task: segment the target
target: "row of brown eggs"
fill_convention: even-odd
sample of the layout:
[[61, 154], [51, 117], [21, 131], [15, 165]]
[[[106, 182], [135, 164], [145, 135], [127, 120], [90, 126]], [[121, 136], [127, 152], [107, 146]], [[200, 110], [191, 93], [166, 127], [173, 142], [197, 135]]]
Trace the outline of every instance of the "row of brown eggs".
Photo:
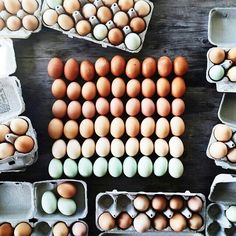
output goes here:
[[226, 59], [231, 60], [235, 65], [236, 63], [236, 48], [232, 48], [228, 51], [223, 50], [225, 49], [220, 48], [216, 47], [218, 48], [211, 48], [209, 52], [209, 57], [210, 61], [214, 64], [220, 64]]
[[31, 236], [33, 230], [30, 224], [26, 222], [22, 222], [18, 223], [14, 228], [10, 223], [6, 222], [5, 222], [0, 225], [0, 235], [15, 236], [19, 236], [23, 235], [27, 236]]

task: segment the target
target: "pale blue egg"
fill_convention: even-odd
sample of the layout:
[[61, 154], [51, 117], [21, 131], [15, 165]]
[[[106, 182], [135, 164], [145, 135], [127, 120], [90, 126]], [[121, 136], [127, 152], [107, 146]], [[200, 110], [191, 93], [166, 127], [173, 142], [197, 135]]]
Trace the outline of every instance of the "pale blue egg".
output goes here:
[[66, 159], [63, 166], [64, 172], [65, 175], [70, 178], [74, 178], [78, 173], [78, 169], [77, 165], [75, 161], [69, 158], [67, 159]]
[[135, 176], [137, 172], [137, 164], [136, 160], [132, 157], [128, 157], [124, 160], [123, 165], [123, 172], [125, 176], [131, 178]]
[[109, 173], [112, 177], [119, 177], [122, 173], [122, 164], [120, 160], [118, 158], [114, 157], [110, 159], [108, 167]]
[[150, 176], [152, 174], [153, 170], [153, 164], [150, 158], [145, 156], [144, 156], [139, 160], [138, 165], [138, 172], [140, 176], [146, 178]]
[[57, 159], [55, 159], [55, 158], [51, 160], [49, 164], [48, 171], [50, 176], [55, 179], [59, 179], [62, 176], [63, 172], [63, 166], [61, 161]]
[[41, 205], [43, 210], [48, 214], [53, 214], [57, 209], [57, 200], [55, 196], [51, 191], [48, 191], [44, 193], [41, 200]]
[[159, 159], [158, 157], [154, 163], [154, 174], [157, 176], [161, 176], [165, 175], [168, 169], [168, 162], [166, 158], [164, 157], [159, 157]]
[[217, 81], [221, 80], [224, 76], [225, 72], [223, 67], [220, 65], [214, 65], [214, 66], [210, 68], [209, 72], [209, 76], [212, 80]]
[[92, 175], [93, 169], [92, 163], [89, 159], [85, 158], [81, 158], [78, 164], [78, 168], [79, 174], [83, 177], [88, 177]]
[[106, 175], [108, 168], [108, 164], [106, 159], [102, 157], [99, 158], [95, 160], [97, 161], [94, 162], [93, 169], [94, 175], [98, 177], [102, 177]]
[[62, 5], [62, 0], [47, 0], [47, 3], [50, 8], [54, 9], [57, 7], [55, 6]]
[[59, 198], [58, 203], [58, 209], [62, 214], [66, 216], [70, 216], [74, 214], [75, 214], [77, 207], [75, 201], [71, 199]]
[[169, 174], [174, 178], [179, 178], [183, 175], [184, 169], [184, 167], [181, 161], [177, 158], [172, 158], [169, 162]]

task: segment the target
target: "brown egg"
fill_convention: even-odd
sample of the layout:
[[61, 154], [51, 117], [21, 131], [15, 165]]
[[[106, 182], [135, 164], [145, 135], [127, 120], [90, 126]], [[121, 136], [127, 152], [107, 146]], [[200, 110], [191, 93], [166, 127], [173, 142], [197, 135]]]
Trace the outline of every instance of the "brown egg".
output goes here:
[[232, 148], [234, 149], [230, 149], [227, 155], [227, 159], [232, 163], [235, 163], [236, 161], [236, 148]]
[[155, 75], [157, 69], [156, 66], [156, 61], [155, 59], [151, 57], [147, 57], [142, 63], [142, 74], [145, 78], [149, 78], [153, 76], [154, 76], [154, 73]]
[[217, 159], [221, 159], [228, 155], [227, 154], [228, 150], [226, 144], [221, 142], [214, 142], [216, 143], [212, 143], [209, 148], [209, 152], [212, 158]]
[[11, 132], [8, 126], [4, 125], [5, 124], [0, 124], [0, 142], [4, 142], [5, 140], [5, 136]]
[[110, 104], [110, 111], [113, 116], [118, 117], [122, 116], [124, 111], [124, 106], [122, 102], [119, 98], [113, 98]]
[[21, 223], [20, 223], [15, 227], [14, 232], [14, 236], [30, 236], [32, 232], [32, 228], [31, 227], [28, 223], [24, 222], [23, 222]]
[[104, 98], [101, 97], [97, 99], [96, 103], [95, 107], [96, 105], [96, 110], [98, 114], [103, 115], [107, 115], [109, 113], [110, 107], [109, 103], [108, 102], [105, 98]]
[[9, 143], [0, 143], [0, 159], [4, 159], [6, 158], [14, 155], [15, 150], [13, 145]]
[[190, 210], [194, 212], [200, 212], [202, 210], [203, 206], [203, 202], [201, 198], [197, 196], [194, 196], [190, 198], [187, 203]]
[[169, 135], [170, 131], [170, 126], [168, 120], [166, 118], [162, 117], [163, 118], [158, 119], [156, 123], [156, 133], [157, 137], [163, 139], [167, 137]]
[[188, 63], [185, 57], [179, 56], [177, 57], [176, 57], [173, 63], [174, 67], [174, 73], [178, 76], [182, 76], [186, 74], [188, 70], [189, 66], [188, 67]]
[[109, 96], [111, 91], [111, 85], [109, 80], [105, 77], [100, 77], [97, 81], [96, 88], [97, 86], [97, 90], [100, 96], [105, 97]]
[[92, 3], [88, 3], [84, 5], [82, 9], [82, 12], [85, 18], [88, 19], [92, 16], [95, 16], [97, 11], [96, 7]]
[[133, 98], [137, 97], [140, 93], [141, 89], [141, 85], [139, 81], [136, 79], [131, 79], [133, 80], [129, 80], [127, 84], [126, 91], [127, 95], [132, 98]]
[[68, 105], [67, 109], [67, 113], [68, 117], [72, 120], [77, 120], [81, 115], [81, 104], [77, 101], [71, 101]]
[[57, 187], [57, 192], [60, 196], [64, 198], [69, 199], [74, 197], [77, 191], [77, 189], [75, 185], [71, 183], [67, 182], [66, 182], [59, 184]]
[[118, 28], [122, 29], [126, 26], [127, 26], [129, 22], [129, 18], [127, 14], [127, 13], [121, 11], [117, 11], [119, 12], [115, 13], [113, 20], [115, 24]]
[[62, 75], [64, 71], [64, 65], [61, 59], [59, 58], [53, 58], [49, 61], [48, 66], [48, 74], [51, 78], [56, 79], [60, 78]]
[[21, 20], [21, 19], [16, 16], [11, 16], [7, 19], [6, 24], [9, 30], [14, 31], [16, 31], [20, 29], [22, 25]]
[[173, 117], [170, 121], [170, 125], [171, 131], [174, 136], [180, 136], [184, 134], [185, 130], [185, 124], [182, 118], [180, 117], [174, 116], [176, 117]]
[[87, 236], [88, 234], [88, 227], [82, 222], [78, 222], [80, 221], [76, 222], [75, 222], [72, 227], [72, 234], [75, 236]]
[[107, 75], [110, 71], [110, 64], [108, 60], [104, 57], [100, 57], [100, 59], [99, 57], [95, 63], [95, 69], [97, 74], [102, 77]]
[[72, 18], [73, 17], [68, 16], [70, 15], [65, 14], [61, 14], [60, 16], [59, 14], [58, 20], [58, 24], [62, 29], [63, 30], [67, 31], [71, 30], [74, 26], [74, 22]]
[[0, 0], [0, 11], [3, 11], [5, 8], [3, 0]]
[[185, 105], [184, 101], [180, 98], [177, 98], [173, 100], [171, 106], [172, 114], [175, 116], [180, 116], [184, 113], [185, 109]]
[[159, 116], [165, 117], [169, 115], [171, 110], [171, 107], [169, 101], [165, 98], [159, 98], [156, 103], [156, 109]]
[[91, 137], [94, 133], [94, 125], [92, 121], [88, 119], [84, 119], [80, 124], [80, 135], [85, 138], [86, 138], [86, 139]]
[[91, 32], [92, 28], [90, 22], [86, 20], [80, 20], [76, 25], [76, 30], [79, 35], [84, 36], [88, 35]]
[[126, 212], [121, 212], [118, 217], [117, 220], [117, 225], [120, 229], [125, 230], [129, 228], [130, 227], [131, 227], [133, 220], [131, 216]]
[[143, 233], [149, 230], [151, 226], [150, 218], [144, 213], [140, 213], [134, 218], [133, 225], [135, 230], [139, 233]]
[[141, 62], [136, 58], [132, 58], [127, 62], [126, 69], [126, 74], [128, 78], [133, 79], [137, 78], [140, 75], [141, 71]]
[[153, 115], [155, 111], [155, 106], [154, 102], [150, 99], [148, 98], [144, 98], [141, 103], [141, 111], [143, 115], [149, 117]]
[[61, 118], [65, 117], [65, 116], [67, 113], [67, 103], [66, 105], [65, 101], [61, 100], [56, 100], [53, 105], [52, 108], [52, 113], [55, 118]]
[[56, 118], [52, 119], [49, 123], [48, 128], [48, 132], [49, 136], [53, 139], [57, 139], [61, 138], [62, 134], [63, 134], [63, 130], [64, 126], [62, 121], [60, 119]]
[[134, 8], [136, 12], [137, 12], [139, 16], [144, 17], [148, 15], [150, 13], [151, 9], [150, 5], [145, 1], [143, 0], [139, 0], [141, 1], [137, 1], [135, 4]]
[[167, 218], [163, 215], [162, 214], [158, 214], [154, 217], [153, 221], [153, 225], [155, 230], [159, 231], [163, 230], [168, 227], [168, 222]]
[[185, 228], [186, 230], [187, 224], [185, 217], [180, 213], [176, 213], [170, 220], [169, 223], [172, 230], [176, 232], [180, 232], [184, 230]]
[[117, 3], [118, 0], [103, 0], [103, 2], [105, 5], [110, 7], [113, 3]]
[[193, 214], [192, 216], [188, 221], [189, 228], [192, 230], [200, 230], [200, 229], [203, 225], [203, 221], [202, 217], [198, 214]]
[[154, 119], [150, 117], [147, 117], [142, 121], [141, 126], [141, 133], [143, 137], [149, 137], [154, 133], [155, 129], [155, 123]]
[[37, 1], [35, 0], [22, 0], [22, 2], [21, 2], [23, 10], [30, 14], [32, 14], [37, 10], [39, 6]]
[[132, 98], [128, 100], [126, 104], [126, 113], [130, 116], [135, 116], [140, 112], [140, 108], [141, 108], [140, 102], [139, 100], [135, 98]]
[[35, 16], [31, 15], [27, 15], [23, 18], [22, 22], [23, 26], [26, 30], [33, 31], [35, 31], [38, 27], [39, 26], [39, 22], [37, 18]]
[[152, 202], [152, 208], [157, 211], [160, 212], [164, 211], [167, 207], [167, 203], [168, 205], [166, 197], [162, 195], [155, 195], [153, 198], [151, 204]]
[[130, 117], [126, 120], [125, 124], [126, 132], [128, 136], [132, 137], [132, 138], [137, 136], [139, 133], [140, 129], [140, 125], [138, 119], [134, 117]]
[[65, 137], [69, 139], [72, 139], [76, 138], [76, 137], [79, 133], [79, 126], [77, 122], [73, 120], [68, 120], [65, 124], [64, 129], [64, 133]]
[[81, 91], [81, 87], [79, 83], [75, 82], [72, 82], [68, 85], [67, 89], [66, 94], [67, 92], [67, 97], [71, 100], [76, 100], [80, 97]]
[[81, 77], [86, 81], [90, 81], [94, 79], [95, 73], [95, 69], [93, 63], [88, 60], [85, 60], [81, 62], [80, 69]]
[[173, 68], [172, 62], [170, 58], [166, 56], [163, 56], [159, 58], [157, 64], [157, 68], [158, 72], [161, 77], [168, 77], [172, 71], [172, 66]]
[[12, 132], [18, 135], [22, 135], [26, 133], [28, 129], [29, 126], [27, 121], [24, 119], [20, 118], [16, 118], [12, 120], [10, 124], [10, 128]]
[[97, 17], [101, 23], [105, 24], [106, 23], [110, 20], [112, 19], [113, 15], [111, 10], [109, 10], [111, 9], [105, 6], [101, 6], [97, 11]]
[[98, 224], [102, 231], [107, 231], [112, 229], [115, 228], [116, 224], [115, 220], [109, 212], [105, 212], [101, 214], [98, 219]]
[[5, 21], [2, 19], [0, 19], [0, 30], [2, 30], [5, 26]]
[[79, 64], [77, 60], [73, 58], [71, 58], [65, 63], [64, 72], [65, 78], [70, 81], [72, 81], [76, 79], [79, 75]]
[[130, 28], [131, 28], [133, 32], [138, 33], [139, 33], [143, 32], [146, 28], [146, 24], [144, 20], [142, 19], [144, 18], [139, 17], [135, 17], [131, 20], [130, 24]]
[[231, 62], [232, 60], [235, 65], [236, 63], [236, 47], [232, 48], [228, 51], [227, 59], [231, 60]]
[[157, 94], [161, 97], [165, 97], [169, 95], [171, 89], [170, 82], [165, 78], [159, 78], [157, 81], [156, 86], [157, 90]]
[[224, 49], [220, 48], [211, 48], [209, 52], [209, 58], [211, 62], [215, 64], [219, 64], [222, 63], [225, 59], [225, 55], [226, 57]]
[[82, 90], [82, 95], [85, 100], [93, 100], [95, 98], [96, 94], [96, 85], [92, 82], [88, 81], [90, 82], [87, 82], [83, 85]]
[[31, 137], [27, 136], [22, 136], [18, 137], [15, 141], [14, 144], [16, 151], [20, 152], [21, 153], [29, 153], [34, 147], [34, 141]]
[[96, 120], [95, 121], [94, 125], [95, 129], [95, 133], [100, 137], [104, 137], [109, 133], [110, 129], [110, 123], [107, 117], [103, 116], [98, 116]]
[[154, 81], [151, 79], [147, 78], [143, 80], [142, 85], [142, 93], [144, 97], [148, 97], [148, 98], [152, 97], [155, 93], [156, 91], [156, 87]]
[[111, 86], [111, 91], [114, 97], [120, 98], [120, 97], [124, 96], [126, 90], [126, 86], [124, 80], [121, 78], [118, 77], [114, 79]]
[[169, 204], [170, 208], [173, 210], [178, 211], [182, 209], [183, 209], [184, 205], [184, 199], [180, 196], [174, 196], [170, 199]]
[[128, 11], [131, 7], [132, 9], [134, 5], [134, 1], [132, 0], [119, 0], [118, 3], [118, 4], [122, 11]]
[[3, 236], [13, 236], [14, 229], [11, 225], [10, 223], [4, 223], [0, 225], [0, 235]]
[[14, 15], [16, 15], [19, 10], [21, 9], [21, 5], [19, 1], [17, 0], [6, 0], [8, 1], [4, 1], [5, 7], [6, 10], [10, 13]]
[[233, 134], [232, 129], [228, 126], [224, 124], [219, 124], [215, 126], [214, 130], [214, 134], [215, 138], [219, 141], [226, 142], [230, 140]]
[[65, 223], [63, 222], [60, 222], [56, 223], [53, 227], [52, 232], [53, 236], [67, 236], [69, 233], [69, 229]]
[[186, 89], [186, 85], [184, 79], [180, 77], [176, 77], [172, 82], [171, 87], [171, 93], [173, 97], [178, 98], [182, 97], [185, 93]]
[[82, 113], [85, 118], [93, 118], [95, 116], [96, 112], [95, 106], [93, 102], [89, 101], [85, 101], [83, 104], [82, 109]]
[[63, 5], [63, 6], [65, 10], [68, 14], [73, 14], [73, 12], [78, 11], [79, 11], [81, 6], [79, 1], [77, 0], [64, 0]]
[[60, 98], [64, 98], [66, 94], [67, 87], [65, 83], [62, 79], [56, 79], [53, 83], [51, 88], [52, 94], [55, 98], [60, 99]]
[[51, 9], [46, 10], [43, 14], [43, 20], [46, 25], [51, 26], [55, 25], [57, 23], [58, 19], [58, 14], [55, 10]]
[[119, 139], [117, 138], [121, 138], [123, 135], [125, 131], [125, 126], [124, 121], [120, 118], [116, 117], [116, 118], [112, 120], [110, 128], [110, 132], [113, 137]]
[[108, 39], [111, 44], [116, 45], [116, 46], [121, 44], [124, 40], [124, 36], [122, 31], [118, 28], [114, 28], [110, 30], [108, 34]]
[[121, 76], [125, 71], [126, 66], [126, 62], [124, 58], [122, 56], [118, 55], [117, 55], [113, 57], [111, 61], [111, 71], [114, 76]]

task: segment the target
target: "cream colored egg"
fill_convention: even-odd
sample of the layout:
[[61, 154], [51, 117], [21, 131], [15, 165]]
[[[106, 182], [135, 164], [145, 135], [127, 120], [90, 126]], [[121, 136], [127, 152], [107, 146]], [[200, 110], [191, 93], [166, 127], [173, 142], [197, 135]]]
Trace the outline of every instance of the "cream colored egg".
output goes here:
[[79, 142], [75, 139], [73, 139], [69, 141], [67, 145], [67, 154], [70, 158], [76, 160], [74, 159], [78, 159], [81, 155], [81, 146]]
[[215, 126], [214, 130], [214, 134], [215, 138], [219, 141], [226, 142], [230, 140], [232, 136], [233, 133], [231, 128], [224, 124], [219, 124]]
[[103, 116], [99, 116], [95, 121], [94, 128], [95, 126], [95, 133], [100, 137], [104, 137], [109, 133], [110, 129], [110, 123], [107, 117]]
[[111, 152], [114, 157], [118, 157], [118, 158], [123, 156], [125, 152], [125, 147], [123, 141], [119, 139], [113, 139], [111, 143]]
[[227, 157], [230, 162], [235, 163], [236, 163], [236, 148], [232, 148], [234, 149], [231, 149], [228, 153]]
[[39, 6], [37, 1], [35, 0], [22, 0], [22, 3], [21, 3], [24, 10], [25, 11], [28, 13], [32, 14], [37, 10]]
[[216, 159], [220, 159], [224, 158], [227, 154], [228, 150], [226, 144], [221, 142], [214, 142], [216, 143], [212, 143], [209, 148], [209, 152], [212, 158]]
[[95, 143], [93, 139], [87, 139], [83, 142], [81, 150], [82, 154], [82, 156], [88, 158], [92, 157], [95, 153], [95, 149], [96, 147]]
[[169, 123], [167, 119], [162, 117], [163, 118], [158, 119], [156, 123], [156, 134], [158, 138], [162, 138], [162, 139], [167, 137], [169, 135], [170, 131], [170, 127]]
[[89, 18], [92, 16], [96, 15], [96, 11], [97, 11], [95, 6], [91, 3], [88, 3], [84, 5], [82, 9], [82, 14], [83, 12], [84, 17], [88, 19]]
[[94, 125], [92, 121], [93, 120], [88, 119], [84, 119], [80, 124], [80, 135], [85, 138], [90, 138], [94, 133]]
[[14, 15], [16, 15], [19, 10], [21, 9], [21, 5], [19, 0], [4, 0], [5, 7], [8, 12]]
[[125, 126], [124, 122], [121, 118], [117, 117], [116, 118], [112, 120], [110, 128], [110, 132], [111, 134], [114, 138], [118, 138], [122, 137], [125, 131]]
[[141, 126], [141, 134], [145, 137], [149, 137], [154, 133], [155, 129], [155, 123], [154, 119], [150, 117], [147, 117], [142, 121]]
[[101, 157], [105, 157], [108, 156], [109, 152], [110, 154], [110, 143], [108, 139], [104, 137], [100, 138], [99, 138], [96, 144], [96, 151], [97, 155]]
[[140, 152], [145, 156], [149, 156], [153, 153], [154, 149], [154, 146], [152, 140], [149, 138], [142, 138], [140, 141]]
[[172, 134], [175, 136], [180, 136], [184, 134], [185, 130], [185, 124], [182, 118], [180, 117], [176, 117], [178, 116], [174, 117], [173, 117], [170, 122], [170, 126]]
[[227, 76], [228, 77], [230, 81], [235, 82], [236, 82], [236, 66], [231, 67], [228, 71]]
[[174, 137], [176, 136], [172, 137], [171, 137], [169, 141], [169, 145], [170, 155], [173, 157], [178, 158], [182, 156], [184, 152], [184, 146], [182, 140], [178, 137]]
[[52, 154], [54, 158], [58, 159], [62, 159], [66, 154], [66, 146], [67, 148], [65, 141], [61, 139], [57, 140], [56, 140], [53, 145], [52, 148]]
[[169, 152], [169, 146], [166, 140], [162, 139], [157, 139], [155, 142], [155, 152], [158, 156], [163, 157], [167, 156], [167, 155]]
[[55, 10], [51, 9], [46, 10], [43, 14], [43, 20], [48, 26], [52, 26], [56, 24], [58, 20], [58, 14]]
[[138, 139], [134, 138], [129, 138], [126, 143], [125, 147], [126, 153], [127, 155], [132, 157], [137, 155], [139, 151], [139, 143]]

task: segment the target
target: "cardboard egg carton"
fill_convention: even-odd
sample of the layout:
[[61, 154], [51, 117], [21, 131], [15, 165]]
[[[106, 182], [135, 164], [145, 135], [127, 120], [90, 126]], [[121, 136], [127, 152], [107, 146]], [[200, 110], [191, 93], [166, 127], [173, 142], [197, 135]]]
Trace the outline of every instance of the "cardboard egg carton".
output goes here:
[[[64, 34], [68, 35], [68, 37], [74, 38], [84, 39], [99, 44], [103, 47], [112, 47], [127, 51], [133, 53], [137, 53], [142, 49], [144, 42], [147, 30], [148, 30], [149, 24], [152, 14], [154, 8], [154, 4], [150, 1], [149, 0], [145, 0], [150, 6], [150, 11], [148, 15], [144, 17], [142, 17], [144, 20], [146, 24], [146, 28], [143, 32], [139, 33], [140, 39], [141, 39], [141, 43], [140, 47], [136, 50], [129, 50], [126, 46], [124, 42], [121, 44], [117, 46], [113, 45], [109, 42], [107, 38], [101, 41], [97, 40], [93, 35], [92, 32], [85, 36], [81, 36], [77, 33], [75, 28], [70, 29], [72, 30], [67, 31], [63, 30], [59, 25], [57, 22], [54, 26], [49, 26], [43, 22], [43, 25], [47, 27], [61, 32]], [[72, 17], [76, 23], [83, 19], [83, 14], [79, 11], [77, 11], [72, 14]], [[89, 20], [92, 26], [92, 28], [96, 25], [100, 23], [96, 16], [90, 16]], [[113, 14], [113, 16], [116, 12], [120, 11], [120, 9], [117, 3], [114, 3], [110, 8]], [[137, 15], [136, 11], [132, 8], [127, 12], [130, 19], [131, 19]], [[42, 11], [42, 16], [46, 10], [51, 9], [48, 5], [46, 0], [43, 2]], [[55, 9], [59, 15], [65, 13], [63, 6], [59, 5]], [[108, 30], [114, 28], [115, 26], [114, 22], [111, 20], [104, 24], [107, 26]], [[127, 35], [133, 31], [131, 29], [128, 25], [123, 28], [123, 31], [124, 35]], [[95, 0], [93, 3], [97, 9], [101, 6], [104, 5], [102, 1], [103, 0]], [[81, 8], [87, 3], [92, 3], [87, 0], [79, 0], [81, 4]], [[138, 0], [134, 0], [134, 2], [140, 1]]]
[[[88, 227], [86, 223], [81, 220], [87, 216], [88, 209], [87, 202], [87, 186], [85, 182], [77, 180], [65, 180], [51, 181], [44, 181], [36, 182], [33, 184], [26, 182], [0, 182], [0, 224], [8, 222], [14, 227], [18, 224], [22, 222], [27, 222], [32, 226], [33, 230], [32, 235], [36, 236], [43, 235], [51, 235], [52, 228], [56, 223], [60, 221], [64, 222], [70, 227], [74, 222], [81, 221]], [[56, 187], [60, 184], [66, 182], [73, 183], [77, 189], [77, 193], [74, 198], [77, 205], [77, 210], [75, 214], [71, 216], [65, 216], [61, 214], [58, 210], [53, 214], [49, 215], [42, 210], [41, 203], [41, 199], [43, 194], [47, 191], [51, 191], [55, 192]]]
[[[203, 234], [197, 233], [193, 233], [187, 232], [189, 233], [183, 232], [167, 232], [169, 233], [163, 232], [148, 232], [146, 233], [142, 233], [141, 235], [144, 236], [157, 236], [155, 235], [162, 236], [168, 236], [184, 236], [188, 235], [189, 236], [203, 236]], [[140, 236], [140, 234], [141, 233], [128, 232], [124, 233], [120, 232], [108, 232], [104, 233], [101, 233], [99, 236], [130, 236]]]
[[[188, 190], [184, 193], [176, 193], [154, 192], [126, 192], [113, 190], [112, 192], [106, 192], [98, 194], [96, 198], [96, 225], [98, 229], [102, 231], [98, 223], [99, 216], [104, 212], [108, 212], [115, 218], [117, 218], [121, 212], [127, 212], [133, 219], [137, 216], [139, 212], [134, 208], [133, 202], [136, 197], [140, 195], [145, 195], [151, 200], [154, 196], [158, 195], [165, 196], [168, 201], [172, 196], [181, 196], [184, 200], [188, 200], [191, 197], [196, 196], [200, 197], [203, 203], [203, 207], [199, 214], [201, 215], [204, 222], [203, 226], [197, 231], [192, 230], [187, 228], [179, 234], [182, 235], [202, 235], [197, 233], [204, 231], [205, 227], [205, 220], [206, 204], [206, 200], [204, 195], [200, 193], [190, 193]], [[100, 235], [107, 235], [105, 234], [114, 235], [139, 235], [140, 233], [136, 232], [135, 228], [131, 225], [126, 231], [122, 230], [117, 227]], [[173, 235], [177, 234], [169, 226], [162, 231], [156, 231], [153, 227], [146, 232], [141, 235], [152, 235], [156, 234], [165, 235]], [[192, 217], [192, 213], [186, 205], [179, 213], [180, 213], [188, 219]], [[145, 213], [150, 219], [154, 218], [157, 212], [151, 206]], [[174, 214], [174, 211], [168, 207], [163, 213], [169, 220]]]

